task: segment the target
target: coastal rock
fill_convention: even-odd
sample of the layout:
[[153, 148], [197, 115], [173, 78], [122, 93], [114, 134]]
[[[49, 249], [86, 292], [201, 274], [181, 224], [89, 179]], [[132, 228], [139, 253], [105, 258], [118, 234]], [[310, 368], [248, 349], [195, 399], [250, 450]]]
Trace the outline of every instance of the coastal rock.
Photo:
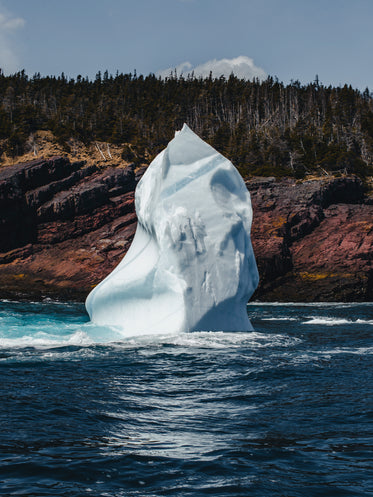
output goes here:
[[[45, 160], [37, 160], [0, 169], [0, 298], [40, 298], [44, 296], [83, 300], [94, 286], [113, 270], [128, 250], [136, 229], [136, 216], [134, 206], [134, 187], [146, 169], [131, 166], [103, 168], [78, 162], [72, 163], [61, 156]], [[373, 208], [372, 193], [365, 194], [363, 182], [355, 176], [338, 177], [326, 177], [300, 182], [292, 179], [254, 178], [245, 182], [251, 194], [254, 215], [251, 236], [260, 276], [260, 284], [253, 298], [270, 301], [342, 301], [373, 301]]]
[[[49, 296], [55, 297], [84, 299], [91, 288], [111, 270], [122, 256], [136, 229], [136, 216], [134, 212], [134, 190], [136, 183], [134, 167], [124, 167], [99, 169], [95, 166], [86, 166], [81, 162], [71, 163], [62, 156], [50, 159], [34, 161], [5, 168], [0, 171], [0, 297], [23, 298]], [[111, 242], [105, 246], [95, 241], [109, 238]]]
[[252, 240], [261, 279], [255, 297], [261, 300], [274, 301], [372, 301], [373, 206], [365, 202], [363, 182], [357, 177], [347, 177], [335, 178], [329, 177], [324, 179], [310, 180], [299, 183], [294, 180], [270, 181], [260, 181], [254, 180], [247, 183], [252, 196], [253, 212]]

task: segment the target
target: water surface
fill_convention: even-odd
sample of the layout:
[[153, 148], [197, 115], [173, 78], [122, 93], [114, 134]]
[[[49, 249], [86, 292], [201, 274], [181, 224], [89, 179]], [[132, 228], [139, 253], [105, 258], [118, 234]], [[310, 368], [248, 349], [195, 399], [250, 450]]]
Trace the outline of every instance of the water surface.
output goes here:
[[373, 357], [373, 304], [250, 304], [247, 309], [256, 331], [252, 333], [207, 332], [122, 339], [116, 330], [90, 325], [82, 305], [49, 302], [33, 303], [0, 302], [0, 494], [34, 496], [240, 496], [373, 496], [373, 407], [372, 403]]

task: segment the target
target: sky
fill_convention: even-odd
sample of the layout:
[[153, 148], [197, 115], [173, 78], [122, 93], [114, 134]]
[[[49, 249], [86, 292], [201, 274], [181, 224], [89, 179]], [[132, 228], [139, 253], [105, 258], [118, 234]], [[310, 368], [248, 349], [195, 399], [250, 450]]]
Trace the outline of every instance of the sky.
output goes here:
[[0, 0], [0, 66], [6, 75], [24, 68], [29, 75], [39, 72], [43, 75], [59, 75], [63, 72], [69, 77], [80, 75], [94, 78], [98, 71], [120, 72], [127, 73], [167, 75], [176, 68], [177, 74], [193, 72], [197, 75], [229, 75], [232, 71], [240, 77], [264, 79], [268, 74], [286, 83], [295, 80], [305, 83], [313, 81], [317, 74], [322, 84], [335, 86], [349, 84], [356, 88], [373, 90], [373, 0], [104, 0]]

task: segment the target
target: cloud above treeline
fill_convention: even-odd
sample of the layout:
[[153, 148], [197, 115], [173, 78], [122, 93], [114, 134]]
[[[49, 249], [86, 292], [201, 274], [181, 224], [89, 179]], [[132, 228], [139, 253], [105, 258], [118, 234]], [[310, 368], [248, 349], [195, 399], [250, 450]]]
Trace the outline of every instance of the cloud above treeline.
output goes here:
[[211, 72], [213, 78], [218, 78], [221, 76], [228, 78], [232, 73], [237, 77], [241, 79], [251, 80], [255, 78], [262, 80], [266, 78], [267, 76], [266, 72], [261, 68], [255, 65], [252, 58], [245, 56], [241, 56], [231, 59], [214, 59], [194, 67], [190, 62], [184, 62], [175, 67], [171, 67], [157, 72], [157, 76], [164, 78], [170, 77], [171, 75], [179, 77], [181, 75], [185, 77], [192, 75], [197, 78], [208, 78]]
[[20, 67], [19, 60], [17, 54], [15, 36], [14, 38], [16, 32], [25, 25], [25, 20], [22, 18], [14, 16], [8, 12], [0, 5], [0, 68], [6, 73], [11, 73], [17, 71]]

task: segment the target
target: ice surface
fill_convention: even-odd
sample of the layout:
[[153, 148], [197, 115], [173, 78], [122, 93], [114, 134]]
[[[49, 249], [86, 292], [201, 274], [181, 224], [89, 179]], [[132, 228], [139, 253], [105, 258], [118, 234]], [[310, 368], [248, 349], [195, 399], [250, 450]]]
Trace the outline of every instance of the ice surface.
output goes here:
[[150, 165], [138, 185], [135, 194], [135, 205], [138, 218], [137, 231], [129, 251], [121, 262], [89, 295], [85, 306], [93, 323], [119, 326], [125, 335], [196, 331], [250, 331], [252, 327], [247, 315], [246, 304], [258, 284], [258, 273], [250, 238], [252, 211], [249, 193], [239, 173], [229, 161], [185, 126]]

